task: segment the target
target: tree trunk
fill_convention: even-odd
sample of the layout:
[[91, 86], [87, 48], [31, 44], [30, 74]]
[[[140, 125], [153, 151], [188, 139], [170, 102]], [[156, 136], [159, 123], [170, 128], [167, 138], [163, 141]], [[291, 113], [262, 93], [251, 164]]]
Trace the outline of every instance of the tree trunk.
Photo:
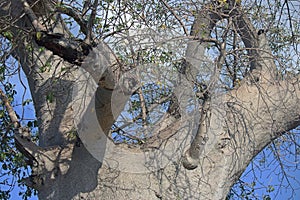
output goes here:
[[[260, 70], [261, 82], [254, 84], [245, 81], [238, 87], [225, 94], [215, 94], [210, 98], [209, 125], [205, 129], [205, 133], [208, 139], [202, 148], [194, 170], [187, 169], [182, 162], [189, 162], [193, 155], [186, 155], [197, 134], [189, 125], [189, 118], [171, 119], [167, 127], [164, 131], [167, 136], [161, 145], [149, 148], [135, 148], [124, 145], [115, 145], [107, 136], [107, 131], [115, 120], [114, 114], [120, 112], [128, 96], [124, 95], [118, 99], [114, 113], [111, 109], [100, 110], [110, 105], [110, 99], [117, 93], [115, 83], [118, 75], [112, 68], [117, 62], [112, 51], [103, 43], [99, 43], [100, 47], [93, 47], [94, 52], [98, 53], [109, 70], [104, 72], [101, 68], [96, 69], [91, 65], [80, 64], [85, 54], [76, 55], [81, 59], [64, 58], [64, 54], [55, 53], [56, 49], [51, 47], [51, 43], [61, 39], [57, 33], [67, 36], [68, 31], [62, 22], [55, 21], [60, 15], [54, 15], [50, 17], [48, 26], [53, 28], [53, 33], [45, 33], [41, 30], [33, 32], [34, 20], [30, 19], [29, 14], [23, 15], [24, 6], [23, 1], [5, 1], [1, 0], [0, 18], [8, 16], [17, 21], [14, 26], [7, 28], [14, 34], [11, 41], [15, 48], [13, 52], [14, 57], [20, 62], [29, 82], [30, 89], [34, 103], [40, 135], [38, 148], [33, 148], [20, 140], [24, 146], [24, 150], [34, 156], [37, 165], [33, 167], [33, 177], [31, 181], [31, 186], [37, 189], [40, 199], [202, 199], [225, 199], [230, 189], [256, 154], [262, 150], [266, 145], [286, 131], [294, 128], [300, 124], [300, 108], [299, 103], [300, 89], [298, 80], [271, 81], [264, 68], [273, 68], [270, 58], [264, 57], [262, 61], [257, 61], [253, 64], [262, 66]], [[27, 1], [38, 20], [48, 15], [51, 8], [51, 3], [40, 3], [32, 4], [33, 1]], [[81, 95], [85, 94], [82, 89], [78, 87], [78, 80], [84, 80], [90, 93], [86, 95], [88, 99], [82, 110], [78, 107], [78, 96], [83, 99], [80, 95], [74, 97], [72, 92], [75, 87]], [[192, 58], [203, 54], [203, 47], [193, 52], [195, 41], [191, 41], [187, 54]], [[84, 132], [79, 135], [84, 145], [75, 145], [75, 128]], [[99, 86], [99, 96], [94, 96], [101, 73], [106, 78], [103, 86]], [[95, 113], [95, 98], [99, 98], [104, 105]], [[219, 16], [210, 15], [213, 20], [206, 23], [215, 23], [219, 20]], [[250, 40], [255, 39], [242, 32], [238, 33]], [[258, 42], [246, 42], [252, 49]], [[37, 43], [48, 48], [42, 50]], [[50, 41], [46, 40], [51, 36], [56, 38]], [[20, 33], [20, 26], [26, 31]], [[89, 48], [81, 47], [83, 52]], [[2, 30], [6, 24], [1, 24]], [[39, 33], [47, 35], [36, 36]], [[80, 79], [84, 74], [86, 79]], [[36, 41], [31, 43], [32, 38]], [[199, 15], [198, 20], [203, 16]]]

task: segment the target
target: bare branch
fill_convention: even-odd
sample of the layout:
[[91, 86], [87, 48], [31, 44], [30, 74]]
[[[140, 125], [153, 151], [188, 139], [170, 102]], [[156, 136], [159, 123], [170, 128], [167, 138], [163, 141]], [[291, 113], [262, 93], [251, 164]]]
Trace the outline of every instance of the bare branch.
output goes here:
[[22, 4], [23, 4], [23, 8], [25, 13], [29, 18], [32, 24], [36, 31], [46, 31], [46, 29], [39, 21], [37, 17], [26, 0], [21, 0]]
[[89, 9], [91, 4], [91, 0], [85, 0], [83, 6], [82, 12], [83, 16], [86, 14]]
[[137, 91], [137, 92], [139, 96], [141, 105], [140, 104], [142, 112], [141, 115], [143, 122], [144, 125], [148, 124], [147, 123], [147, 109], [145, 100], [142, 89], [140, 87]]
[[234, 23], [238, 32], [241, 37], [243, 42], [246, 47], [249, 56], [250, 62], [250, 72], [247, 77], [253, 82], [261, 81], [261, 83], [266, 82], [270, 82], [272, 77], [275, 77], [272, 74], [276, 68], [273, 60], [272, 53], [269, 47], [268, 41], [265, 34], [266, 31], [263, 30], [257, 31], [252, 24], [250, 20], [244, 13], [241, 8], [236, 8], [232, 14]]
[[288, 15], [289, 21], [289, 25], [291, 30], [292, 36], [293, 38], [295, 35], [293, 29], [292, 19], [291, 15], [290, 11], [291, 13], [289, 5], [288, 0], [285, 0], [284, 4], [286, 4]]
[[244, 44], [247, 49], [250, 59], [250, 69], [251, 71], [255, 69], [256, 69], [257, 65], [255, 61], [255, 58], [257, 58], [257, 53], [254, 49], [258, 47], [257, 36], [257, 32], [248, 18], [241, 12], [237, 10], [235, 10], [235, 14], [233, 20], [234, 23], [236, 27], [237, 31], [241, 37]]
[[96, 15], [96, 13], [98, 5], [98, 0], [95, 0], [93, 6], [92, 5], [92, 10], [88, 23], [87, 27], [87, 31], [86, 38], [83, 40], [88, 44], [92, 44], [93, 36], [93, 27]]
[[186, 27], [179, 16], [178, 16], [166, 1], [162, 0], [161, 1], [164, 5], [167, 9], [168, 7], [168, 9], [178, 21], [183, 29], [186, 36], [187, 34], [188, 36], [188, 31]]
[[[221, 52], [219, 57], [218, 58], [217, 66], [216, 67], [215, 74], [212, 75], [210, 83], [211, 83], [203, 92], [203, 101], [202, 106], [200, 109], [200, 118], [198, 127], [195, 137], [192, 142], [189, 149], [185, 153], [183, 161], [182, 161], [185, 168], [191, 170], [197, 168], [199, 164], [199, 159], [201, 154], [208, 139], [207, 135], [207, 131], [210, 123], [210, 106], [211, 96], [210, 91], [213, 91], [220, 75], [221, 69], [225, 59], [226, 53], [226, 45], [227, 44], [223, 43], [220, 46], [220, 50]], [[223, 36], [223, 37], [227, 37], [227, 32], [225, 32]]]
[[37, 145], [30, 140], [30, 134], [29, 130], [21, 126], [19, 122], [18, 118], [13, 108], [12, 107], [8, 98], [4, 93], [0, 87], [0, 97], [6, 109], [10, 119], [11, 120], [14, 127], [14, 132], [15, 132], [14, 136], [16, 144], [16, 146], [21, 153], [29, 159], [31, 163], [36, 160], [33, 155], [39, 148]]
[[57, 6], [56, 9], [56, 11], [67, 15], [71, 17], [77, 22], [80, 27], [80, 29], [86, 36], [88, 33], [87, 23], [80, 14], [73, 9], [69, 7], [63, 6]]
[[44, 185], [45, 176], [50, 176], [55, 177], [59, 173], [65, 174], [68, 170], [69, 166], [68, 162], [71, 156], [74, 144], [72, 143], [64, 147], [56, 146], [51, 147], [43, 149], [30, 140], [30, 133], [29, 129], [21, 126], [19, 122], [18, 118], [7, 97], [4, 93], [0, 87], [0, 97], [14, 126], [15, 133], [14, 136], [16, 147], [29, 161], [28, 163], [31, 165], [33, 171], [31, 176], [22, 180], [27, 185], [31, 187], [38, 188], [39, 186]]

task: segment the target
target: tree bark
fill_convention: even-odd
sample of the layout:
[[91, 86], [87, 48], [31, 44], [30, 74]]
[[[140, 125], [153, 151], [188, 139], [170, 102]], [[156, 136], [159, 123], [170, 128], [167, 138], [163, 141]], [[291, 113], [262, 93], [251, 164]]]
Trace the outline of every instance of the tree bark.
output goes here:
[[[250, 83], [246, 81], [226, 94], [213, 95], [209, 103], [209, 126], [205, 126], [205, 133], [208, 138], [197, 157], [197, 168], [193, 167], [189, 171], [182, 163], [187, 151], [195, 140], [195, 135], [188, 125], [188, 119], [170, 119], [170, 128], [164, 130], [167, 136], [162, 145], [143, 149], [132, 148], [125, 145], [115, 145], [107, 136], [107, 132], [115, 120], [111, 109], [106, 110], [118, 82], [119, 72], [114, 67], [118, 66], [118, 61], [111, 50], [103, 43], [99, 43], [102, 51], [98, 52], [105, 60], [105, 64], [109, 70], [104, 72], [92, 65], [85, 65], [83, 57], [87, 55], [86, 51], [97, 52], [95, 47], [90, 46], [86, 49], [78, 42], [80, 55], [76, 53], [75, 58], [64, 58], [65, 54], [59, 49], [49, 47], [47, 38], [54, 33], [65, 35], [68, 31], [63, 23], [50, 21], [47, 27], [52, 27], [54, 31], [37, 38], [36, 33], [43, 31], [43, 26], [37, 31], [34, 19], [27, 17], [31, 13], [24, 14], [24, 1], [7, 1], [1, 0], [0, 16], [4, 18], [9, 16], [16, 26], [8, 26], [0, 23], [0, 30], [10, 30], [13, 34], [11, 41], [15, 48], [13, 54], [16, 59], [20, 62], [27, 77], [34, 104], [39, 125], [40, 138], [38, 151], [30, 151], [30, 144], [27, 150], [37, 161], [37, 166], [33, 166], [33, 174], [32, 187], [36, 188], [40, 199], [198, 199], [225, 199], [229, 190], [245, 169], [255, 155], [274, 139], [280, 136], [286, 131], [290, 130], [300, 125], [300, 112], [299, 100], [300, 92], [299, 77], [289, 80], [278, 81], [270, 78], [269, 69], [274, 69], [274, 64], [269, 56], [271, 52], [268, 48], [264, 48], [264, 53], [256, 60], [255, 65], [260, 65], [260, 81]], [[86, 104], [81, 114], [74, 113], [77, 98], [72, 97], [72, 90], [79, 79], [79, 74], [86, 75], [88, 91], [95, 92], [98, 83], [104, 76], [104, 84], [99, 86], [98, 91], [100, 100], [105, 106], [98, 108], [93, 104]], [[37, 20], [49, 15], [49, 9], [54, 8], [50, 1], [27, 1]], [[261, 47], [256, 36], [250, 35], [249, 31], [242, 29], [249, 22], [240, 20], [235, 23], [241, 30], [239, 34], [244, 36], [243, 41], [252, 49]], [[83, 144], [88, 145], [94, 140], [97, 145], [92, 147], [81, 145], [76, 147], [74, 139], [70, 136], [81, 119], [86, 119], [80, 128], [86, 128], [87, 135], [80, 135]], [[213, 19], [205, 24], [210, 30], [222, 16], [209, 13]], [[127, 101], [128, 95], [123, 95], [117, 105], [123, 105]], [[84, 118], [87, 112], [92, 112], [93, 109], [98, 109], [98, 116], [88, 114], [89, 118]], [[192, 62], [193, 57], [199, 55], [198, 50], [190, 55], [187, 61]], [[197, 46], [194, 39], [188, 48], [192, 51]], [[49, 42], [59, 46], [61, 38]], [[94, 93], [89, 96], [89, 103], [95, 101]], [[199, 32], [203, 27], [195, 23], [198, 28], [192, 29]], [[97, 133], [87, 131], [99, 129], [103, 132]], [[99, 119], [101, 127], [93, 122]], [[20, 35], [20, 26], [25, 30]], [[259, 55], [253, 50], [249, 54]], [[48, 48], [41, 51], [40, 46]], [[67, 43], [71, 40], [64, 36]], [[58, 15], [50, 18], [59, 19]], [[86, 151], [94, 148], [94, 152]], [[45, 8], [37, 10], [38, 6]], [[114, 110], [120, 112], [120, 107]], [[28, 45], [32, 50], [28, 52]], [[202, 18], [199, 14], [198, 20]], [[202, 46], [199, 51], [203, 51]]]

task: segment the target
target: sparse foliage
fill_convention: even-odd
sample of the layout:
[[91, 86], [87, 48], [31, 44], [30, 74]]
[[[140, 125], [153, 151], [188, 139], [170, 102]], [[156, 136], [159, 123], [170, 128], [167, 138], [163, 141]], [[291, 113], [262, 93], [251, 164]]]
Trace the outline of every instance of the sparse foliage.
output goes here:
[[[299, 139], [300, 111], [299, 105], [300, 87], [299, 81], [300, 1], [239, 1], [235, 0], [209, 1], [138, 0], [134, 1], [120, 0], [84, 0], [80, 1], [66, 0], [0, 0], [0, 91], [1, 95], [0, 115], [1, 161], [0, 199], [7, 199], [17, 182], [25, 190], [21, 195], [25, 199], [38, 192], [41, 199], [228, 199], [272, 199], [278, 196], [281, 186], [290, 192], [288, 198], [293, 198], [300, 184], [296, 178], [289, 175], [292, 170], [299, 170]], [[277, 182], [265, 183], [259, 178], [263, 172], [276, 173]]]

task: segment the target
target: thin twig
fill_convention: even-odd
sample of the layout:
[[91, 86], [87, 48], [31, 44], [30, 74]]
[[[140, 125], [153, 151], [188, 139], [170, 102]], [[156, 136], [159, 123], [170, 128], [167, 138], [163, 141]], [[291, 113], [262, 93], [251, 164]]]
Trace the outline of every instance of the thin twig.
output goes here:
[[0, 87], [0, 97], [2, 101], [3, 102], [8, 114], [10, 119], [12, 122], [14, 129], [16, 129], [20, 128], [20, 124], [16, 114], [10, 103], [8, 98], [4, 93], [2, 89]]
[[164, 4], [164, 5], [167, 9], [168, 7], [168, 9], [178, 21], [182, 27], [184, 31], [185, 35], [188, 35], [188, 31], [186, 27], [179, 16], [175, 13], [173, 9], [168, 5], [168, 3], [163, 0], [160, 1]]

